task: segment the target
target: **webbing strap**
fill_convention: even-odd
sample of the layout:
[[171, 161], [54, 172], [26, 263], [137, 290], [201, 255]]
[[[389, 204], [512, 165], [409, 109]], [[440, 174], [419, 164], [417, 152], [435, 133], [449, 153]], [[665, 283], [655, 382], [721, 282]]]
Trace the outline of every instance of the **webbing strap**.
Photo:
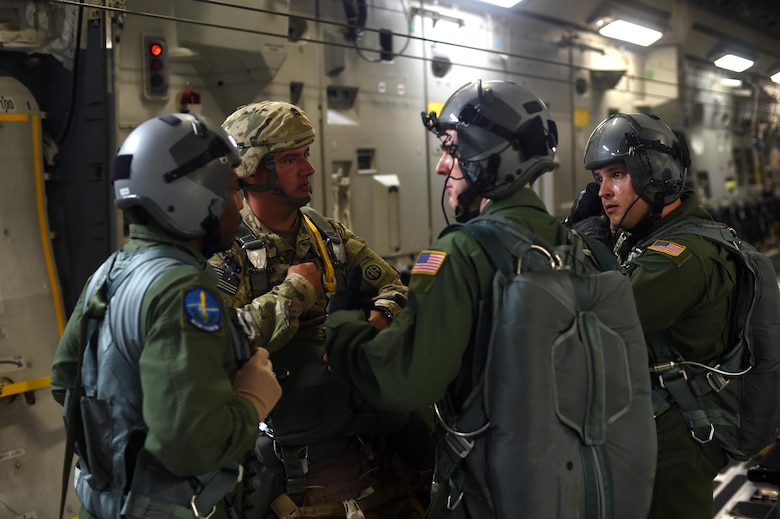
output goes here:
[[713, 441], [714, 437], [714, 425], [711, 418], [701, 407], [693, 393], [681, 369], [673, 369], [661, 375], [664, 387], [668, 390], [684, 415], [692, 436], [700, 445], [706, 455], [715, 466], [720, 466], [723, 455], [717, 441]]
[[303, 218], [306, 223], [312, 237], [319, 252], [324, 265], [325, 272], [323, 275], [323, 287], [327, 293], [334, 293], [337, 289], [337, 283], [334, 269], [324, 242], [317, 228], [308, 216], [304, 214]]
[[288, 494], [298, 494], [304, 492], [306, 486], [308, 467], [308, 460], [305, 453], [303, 457], [300, 456], [301, 449], [306, 450], [306, 447], [286, 446], [277, 444], [276, 448], [281, 451], [281, 460], [284, 466], [286, 482], [286, 490]]

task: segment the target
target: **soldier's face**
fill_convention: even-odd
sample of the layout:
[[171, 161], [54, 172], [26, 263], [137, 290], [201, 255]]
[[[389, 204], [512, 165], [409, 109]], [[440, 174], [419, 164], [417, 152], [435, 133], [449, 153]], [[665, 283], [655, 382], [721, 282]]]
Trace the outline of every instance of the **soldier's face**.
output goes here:
[[[288, 196], [292, 198], [304, 198], [311, 194], [310, 177], [316, 172], [308, 160], [310, 152], [309, 145], [296, 149], [279, 152], [273, 156], [276, 173], [280, 189]], [[263, 160], [254, 174], [244, 179], [244, 183], [266, 185], [270, 183], [269, 172]]]
[[436, 174], [446, 177], [444, 189], [448, 196], [448, 205], [454, 210], [458, 205], [458, 195], [467, 189], [468, 183], [461, 170], [455, 155], [457, 147], [457, 134], [455, 130], [447, 130], [445, 135], [441, 136], [441, 156], [436, 166]]
[[220, 218], [220, 234], [218, 246], [220, 251], [225, 250], [231, 247], [241, 221], [240, 211], [243, 207], [243, 197], [241, 192], [238, 178], [234, 172], [232, 176], [229, 193], [227, 197], [225, 209]]
[[302, 198], [310, 195], [311, 191], [310, 177], [316, 172], [308, 160], [310, 153], [310, 147], [306, 146], [299, 148], [280, 152], [274, 155], [276, 170], [280, 187], [284, 193], [293, 198]]
[[634, 189], [628, 169], [624, 162], [618, 162], [593, 170], [594, 180], [600, 185], [599, 194], [606, 214], [612, 226], [630, 230], [649, 214], [650, 206], [645, 200], [641, 199]]

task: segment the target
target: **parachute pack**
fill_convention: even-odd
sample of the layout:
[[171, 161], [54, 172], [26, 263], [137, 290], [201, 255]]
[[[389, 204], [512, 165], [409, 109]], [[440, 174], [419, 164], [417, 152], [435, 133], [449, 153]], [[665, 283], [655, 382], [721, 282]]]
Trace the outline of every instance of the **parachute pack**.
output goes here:
[[474, 348], [473, 389], [458, 409], [446, 398], [434, 407], [440, 453], [437, 462], [438, 492], [449, 491], [448, 506], [453, 517], [514, 517], [611, 519], [646, 516], [650, 506], [656, 459], [656, 435], [651, 403], [647, 350], [628, 278], [619, 272], [616, 259], [600, 244], [571, 230], [569, 245], [552, 247], [508, 219], [482, 216], [463, 224], [451, 225], [443, 233], [463, 228], [475, 237], [496, 267], [492, 301], [482, 301]]
[[[655, 370], [659, 373], [663, 386], [680, 408], [687, 420], [694, 438], [698, 440], [707, 455], [718, 461], [718, 446], [735, 460], [746, 460], [767, 446], [776, 438], [780, 409], [780, 347], [777, 342], [780, 331], [780, 292], [774, 267], [768, 258], [737, 236], [735, 231], [722, 223], [701, 219], [687, 219], [663, 231], [663, 236], [690, 234], [701, 236], [728, 250], [737, 267], [733, 304], [730, 348], [719, 358], [705, 365], [687, 361], [661, 337], [647, 337], [648, 344], [657, 362]], [[666, 395], [663, 388], [655, 390], [656, 415], [662, 413]], [[653, 236], [637, 246], [642, 250], [659, 236]]]

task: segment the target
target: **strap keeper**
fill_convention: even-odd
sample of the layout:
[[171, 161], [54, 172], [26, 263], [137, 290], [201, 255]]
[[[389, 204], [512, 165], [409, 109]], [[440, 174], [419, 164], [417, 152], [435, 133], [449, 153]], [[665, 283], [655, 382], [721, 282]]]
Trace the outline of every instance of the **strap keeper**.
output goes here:
[[667, 379], [671, 379], [680, 377], [686, 381], [689, 380], [685, 369], [681, 367], [677, 367], [671, 371], [667, 371], [658, 375], [659, 385], [664, 389], [668, 389], [665, 382]]

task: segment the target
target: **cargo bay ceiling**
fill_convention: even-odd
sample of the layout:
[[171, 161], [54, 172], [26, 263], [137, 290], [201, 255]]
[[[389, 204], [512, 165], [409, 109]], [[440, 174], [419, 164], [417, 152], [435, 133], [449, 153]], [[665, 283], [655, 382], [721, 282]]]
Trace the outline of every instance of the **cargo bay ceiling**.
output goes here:
[[[752, 77], [768, 78], [768, 72], [780, 66], [780, 0], [634, 0], [630, 2], [615, 0], [523, 0], [510, 10], [518, 15], [534, 17], [566, 25], [579, 30], [595, 30], [591, 22], [601, 12], [612, 10], [638, 18], [647, 18], [663, 25], [665, 35], [654, 45], [673, 45], [681, 47], [681, 57], [703, 62], [712, 62], [713, 50], [720, 48], [747, 52], [755, 61], [754, 66], [744, 73], [746, 78]], [[461, 0], [450, 2], [466, 7], [485, 6], [477, 0]], [[632, 50], [641, 50], [641, 47], [631, 46]]]

